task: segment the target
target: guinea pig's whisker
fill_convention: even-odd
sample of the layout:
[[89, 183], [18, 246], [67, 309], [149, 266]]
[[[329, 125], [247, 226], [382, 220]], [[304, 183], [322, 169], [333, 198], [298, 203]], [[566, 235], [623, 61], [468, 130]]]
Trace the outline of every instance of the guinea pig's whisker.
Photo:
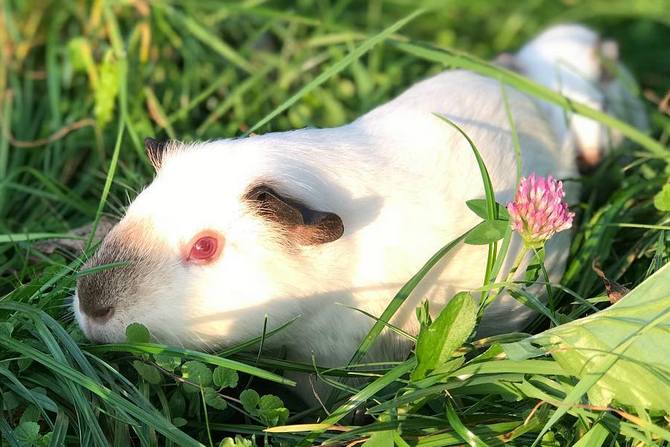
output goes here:
[[63, 314], [59, 319], [59, 322], [64, 323], [70, 323], [75, 320], [75, 317], [73, 312], [67, 314]]

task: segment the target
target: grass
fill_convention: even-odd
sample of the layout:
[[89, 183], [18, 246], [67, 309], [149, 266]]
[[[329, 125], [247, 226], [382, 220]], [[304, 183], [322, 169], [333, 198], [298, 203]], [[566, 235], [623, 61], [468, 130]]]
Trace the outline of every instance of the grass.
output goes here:
[[[128, 344], [95, 346], [87, 345], [67, 309], [81, 261], [80, 253], [50, 252], [43, 243], [106, 216], [120, 216], [126, 204], [153, 176], [141, 144], [144, 136], [210, 139], [314, 125], [322, 127], [343, 124], [388, 99], [417, 80], [450, 66], [469, 68], [540, 97], [571, 107], [559, 96], [484, 62], [502, 51], [514, 49], [547, 25], [562, 20], [580, 20], [618, 40], [622, 58], [639, 80], [653, 124], [650, 136], [578, 104], [576, 109], [625, 132], [632, 141], [619, 149], [594, 173], [586, 177], [569, 264], [560, 288], [556, 284], [546, 314], [526, 329], [535, 334], [551, 326], [548, 315], [564, 324], [608, 306], [602, 282], [590, 267], [598, 259], [607, 277], [632, 289], [668, 262], [670, 216], [654, 207], [654, 197], [668, 181], [670, 117], [657, 106], [670, 89], [668, 1], [459, 1], [426, 3], [421, 11], [413, 1], [251, 1], [232, 3], [209, 1], [4, 1], [0, 5], [0, 353], [0, 445], [217, 445], [228, 436], [227, 445], [308, 445], [314, 443], [416, 446], [473, 445], [613, 446], [670, 445], [667, 413], [621, 402], [599, 407], [583, 396], [589, 387], [552, 356], [506, 360], [501, 345], [524, 339], [521, 333], [465, 342], [436, 376], [412, 377], [418, 359], [379, 365], [365, 364], [365, 352], [424, 272], [419, 272], [398, 294], [348, 364], [334, 370], [257, 353], [261, 338], [230, 347], [217, 356], [148, 343], [141, 329], [132, 333]], [[334, 387], [326, 415], [320, 407], [309, 408], [290, 393], [285, 372], [314, 370]], [[492, 249], [487, 272], [499, 270], [503, 243]], [[355, 387], [344, 378], [366, 378]], [[490, 200], [486, 212], [496, 212]]]

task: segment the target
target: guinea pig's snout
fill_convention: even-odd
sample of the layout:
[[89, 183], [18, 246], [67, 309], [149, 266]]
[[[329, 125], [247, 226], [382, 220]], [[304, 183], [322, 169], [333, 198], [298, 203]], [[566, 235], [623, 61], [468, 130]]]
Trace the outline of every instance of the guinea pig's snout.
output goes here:
[[77, 283], [77, 294], [79, 311], [89, 319], [98, 324], [103, 324], [110, 320], [115, 313], [116, 307], [113, 297], [110, 293], [109, 286], [110, 275], [104, 275], [107, 277], [101, 277], [95, 274], [81, 276]]
[[140, 257], [133, 248], [132, 240], [129, 236], [129, 232], [117, 226], [106, 237], [98, 250], [82, 267], [77, 282], [76, 292], [78, 305], [77, 311], [83, 316], [84, 320], [96, 327], [104, 325], [110, 321], [116, 315], [121, 313], [127, 303], [132, 297], [136, 289], [137, 276], [141, 273], [135, 268], [141, 261]]
[[90, 318], [101, 325], [111, 319], [115, 311], [114, 306], [107, 306], [103, 304], [84, 305], [84, 301], [80, 301], [80, 311]]

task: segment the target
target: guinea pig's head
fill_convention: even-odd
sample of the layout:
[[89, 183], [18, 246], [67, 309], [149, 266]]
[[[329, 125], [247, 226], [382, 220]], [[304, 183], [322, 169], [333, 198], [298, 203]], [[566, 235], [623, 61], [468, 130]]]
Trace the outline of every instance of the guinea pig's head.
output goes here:
[[243, 339], [263, 327], [264, 314], [272, 307], [275, 318], [287, 320], [299, 313], [299, 305], [291, 297], [304, 279], [295, 277], [305, 268], [300, 266], [300, 253], [330, 244], [343, 234], [343, 222], [337, 214], [306, 204], [291, 193], [296, 191], [273, 175], [277, 168], [268, 165], [260, 153], [233, 141], [188, 145], [172, 142], [164, 144], [147, 138], [145, 144], [149, 158], [158, 172], [154, 180], [130, 205], [124, 217], [103, 240], [97, 250], [83, 266], [79, 275], [73, 305], [77, 321], [88, 338], [98, 342], [118, 342], [124, 340], [127, 325], [136, 321], [146, 326], [157, 340], [180, 345], [209, 346]]

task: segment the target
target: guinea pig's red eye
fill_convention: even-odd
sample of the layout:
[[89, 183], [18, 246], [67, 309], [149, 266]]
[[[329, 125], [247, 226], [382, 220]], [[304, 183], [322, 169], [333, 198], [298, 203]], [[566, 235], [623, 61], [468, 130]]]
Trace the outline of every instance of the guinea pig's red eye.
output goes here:
[[201, 235], [195, 239], [190, 246], [190, 250], [186, 259], [191, 262], [202, 263], [212, 262], [218, 255], [220, 251], [220, 239], [213, 235]]

